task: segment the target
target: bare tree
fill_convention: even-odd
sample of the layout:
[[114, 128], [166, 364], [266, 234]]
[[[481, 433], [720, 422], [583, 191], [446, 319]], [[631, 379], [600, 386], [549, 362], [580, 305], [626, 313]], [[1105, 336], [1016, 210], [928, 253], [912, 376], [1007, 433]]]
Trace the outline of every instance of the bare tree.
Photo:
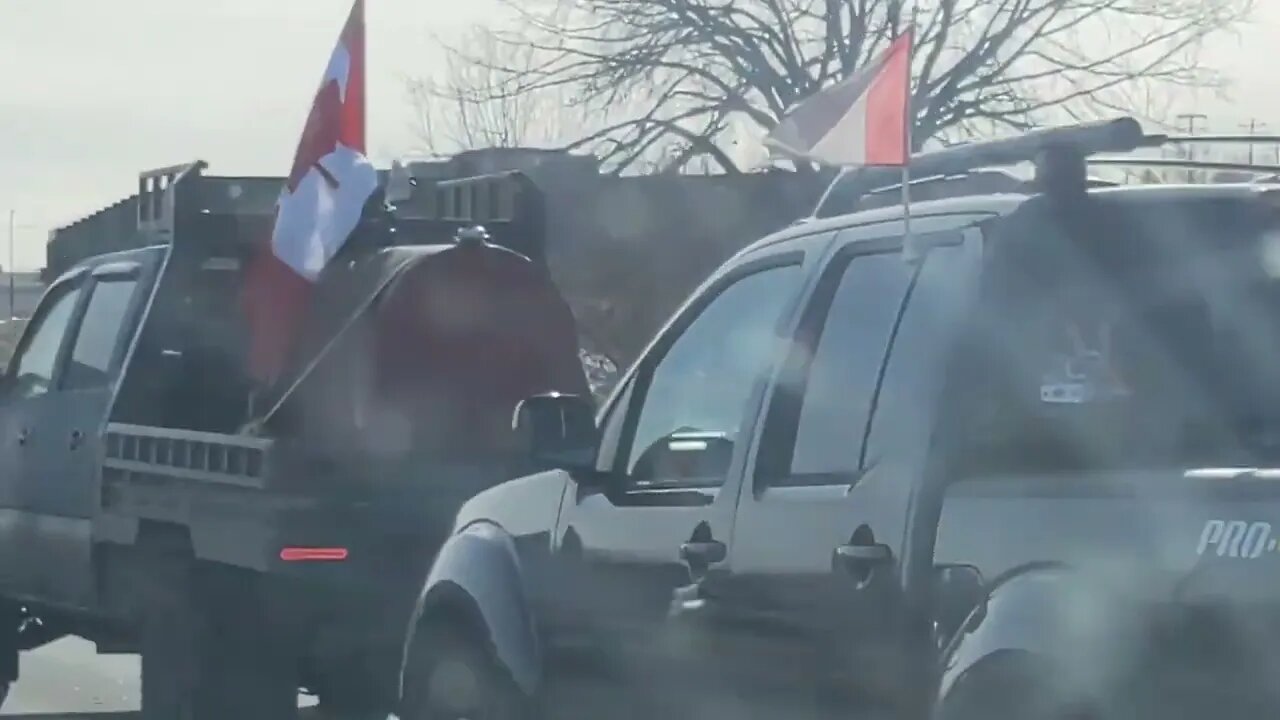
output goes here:
[[[518, 29], [489, 31], [494, 46], [534, 54], [542, 60], [524, 67], [465, 49], [452, 49], [455, 62], [503, 75], [501, 88], [477, 87], [476, 101], [502, 102], [531, 93], [556, 91], [585, 113], [613, 112], [613, 119], [567, 146], [592, 149], [618, 172], [653, 162], [670, 170], [708, 159], [728, 173], [739, 169], [720, 139], [735, 116], [770, 129], [797, 101], [855, 71], [912, 21], [900, 0], [573, 0], [572, 10], [548, 14], [529, 10], [528, 3], [505, 0], [522, 20]], [[1213, 33], [1228, 30], [1248, 17], [1253, 0], [919, 0], [912, 102], [917, 146], [931, 140], [947, 141], [993, 130], [1025, 129], [1044, 122], [1129, 111], [1157, 89], [1166, 93], [1220, 85], [1223, 79], [1197, 57], [1203, 41]]]
[[444, 156], [465, 150], [494, 147], [539, 147], [560, 145], [584, 131], [577, 105], [568, 98], [568, 91], [562, 87], [531, 89], [522, 86], [522, 79], [540, 70], [536, 64], [538, 51], [532, 47], [504, 42], [492, 32], [477, 27], [468, 35], [465, 58], [458, 50], [447, 51], [443, 72], [436, 77], [407, 79], [406, 87], [413, 110], [413, 131], [423, 151]]

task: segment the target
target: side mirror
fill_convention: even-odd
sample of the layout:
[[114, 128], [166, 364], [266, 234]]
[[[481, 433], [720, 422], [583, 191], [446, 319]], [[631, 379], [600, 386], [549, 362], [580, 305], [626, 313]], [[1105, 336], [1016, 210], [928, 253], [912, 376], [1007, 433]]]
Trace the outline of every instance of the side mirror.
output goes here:
[[594, 404], [583, 396], [549, 393], [527, 398], [516, 405], [512, 425], [517, 434], [527, 439], [531, 459], [539, 465], [579, 471], [593, 470], [599, 445], [599, 435], [595, 422]]
[[987, 610], [988, 589], [981, 573], [975, 566], [962, 564], [938, 565], [935, 583], [935, 616], [943, 636], [950, 636], [956, 633], [969, 631], [985, 618]]

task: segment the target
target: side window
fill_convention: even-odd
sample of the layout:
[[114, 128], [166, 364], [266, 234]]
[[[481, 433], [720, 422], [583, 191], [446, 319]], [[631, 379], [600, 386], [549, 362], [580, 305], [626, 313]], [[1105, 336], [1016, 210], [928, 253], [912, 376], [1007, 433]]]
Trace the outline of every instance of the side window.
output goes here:
[[692, 485], [711, 488], [722, 484], [730, 455], [745, 415], [747, 399], [778, 350], [779, 323], [804, 278], [799, 264], [771, 267], [738, 278], [713, 297], [667, 348], [655, 364], [641, 370], [638, 414], [634, 416], [626, 468], [633, 486]]
[[[968, 289], [973, 286], [978, 270], [975, 256], [968, 255], [962, 247], [935, 247], [930, 251], [911, 291], [896, 332], [869, 431], [865, 453], [865, 464], [869, 466], [895, 450], [922, 449], [926, 447], [933, 409], [939, 402], [948, 359], [960, 326], [967, 316]], [[957, 243], [964, 239], [957, 235]]]
[[87, 308], [80, 325], [62, 387], [68, 389], [85, 389], [105, 386], [110, 380], [111, 363], [119, 344], [121, 332], [137, 283], [133, 278], [102, 279], [93, 285]]
[[914, 269], [904, 262], [898, 250], [876, 254], [851, 256], [832, 262], [805, 317], [782, 383], [772, 401], [758, 465], [760, 485], [795, 486], [851, 483], [859, 473], [863, 441], [885, 357], [903, 301], [913, 280]]
[[42, 304], [42, 311], [28, 330], [26, 342], [11, 363], [11, 377], [14, 383], [14, 396], [21, 398], [30, 398], [42, 395], [51, 390], [60, 351], [80, 296], [80, 285], [68, 285], [52, 291]]

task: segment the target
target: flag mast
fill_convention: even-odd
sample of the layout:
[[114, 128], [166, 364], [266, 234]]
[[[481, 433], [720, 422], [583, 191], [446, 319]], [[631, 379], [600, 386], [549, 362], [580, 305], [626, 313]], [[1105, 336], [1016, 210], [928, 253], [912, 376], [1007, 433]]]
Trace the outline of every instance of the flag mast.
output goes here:
[[[921, 253], [915, 244], [911, 229], [910, 180], [910, 164], [913, 147], [913, 138], [914, 120], [912, 104], [912, 94], [911, 71], [917, 38], [915, 35], [918, 4], [913, 0], [910, 19], [906, 32], [910, 33], [907, 51], [903, 117], [905, 125], [903, 136], [904, 141], [901, 183], [901, 201], [903, 209], [903, 257], [909, 262], [918, 262], [921, 258]], [[893, 40], [897, 39], [899, 33], [896, 24], [893, 33]]]

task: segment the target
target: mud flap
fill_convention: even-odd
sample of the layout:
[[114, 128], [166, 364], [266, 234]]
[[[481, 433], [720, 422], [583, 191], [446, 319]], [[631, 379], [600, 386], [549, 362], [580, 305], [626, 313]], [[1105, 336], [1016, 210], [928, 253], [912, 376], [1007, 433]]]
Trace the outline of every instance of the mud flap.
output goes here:
[[275, 622], [265, 596], [263, 579], [259, 574], [224, 566], [201, 568], [200, 582], [204, 624], [199, 650], [200, 679], [198, 684], [196, 720], [223, 720], [230, 718], [249, 720], [287, 720], [297, 717], [298, 671], [297, 644], [289, 631], [287, 622]]
[[140, 632], [142, 719], [147, 720], [195, 720], [195, 691], [198, 668], [196, 651], [200, 622], [192, 588], [192, 560], [178, 548], [168, 548], [157, 542], [148, 542], [139, 547], [137, 574], [137, 621]]
[[24, 618], [21, 610], [6, 608], [0, 611], [0, 623], [4, 623], [0, 628], [0, 685], [6, 685], [15, 682], [19, 676], [19, 655], [21, 648], [21, 631]]
[[274, 626], [260, 601], [258, 575], [228, 567], [197, 563], [188, 555], [168, 549], [158, 552], [153, 548], [140, 552], [138, 617], [141, 639], [142, 671], [142, 720], [288, 720], [297, 716], [297, 668], [292, 643]]

